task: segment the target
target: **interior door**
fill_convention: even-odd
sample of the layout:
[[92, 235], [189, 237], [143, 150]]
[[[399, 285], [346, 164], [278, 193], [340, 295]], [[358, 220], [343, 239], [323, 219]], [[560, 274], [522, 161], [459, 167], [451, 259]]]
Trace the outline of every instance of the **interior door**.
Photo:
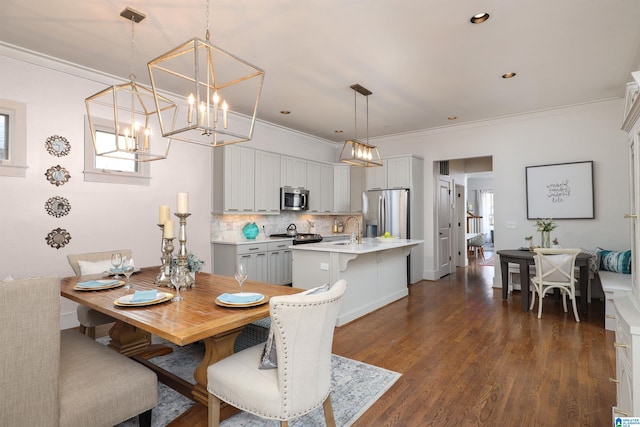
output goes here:
[[439, 260], [439, 277], [447, 276], [452, 270], [452, 212], [453, 208], [452, 199], [451, 182], [444, 179], [439, 179], [438, 215], [439, 245], [438, 262]]

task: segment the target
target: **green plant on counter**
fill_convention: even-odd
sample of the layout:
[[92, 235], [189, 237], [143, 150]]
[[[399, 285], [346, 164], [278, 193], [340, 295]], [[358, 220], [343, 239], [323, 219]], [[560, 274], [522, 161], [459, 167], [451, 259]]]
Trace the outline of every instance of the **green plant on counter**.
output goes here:
[[550, 232], [557, 228], [557, 224], [550, 218], [546, 219], [537, 219], [535, 224], [538, 232]]

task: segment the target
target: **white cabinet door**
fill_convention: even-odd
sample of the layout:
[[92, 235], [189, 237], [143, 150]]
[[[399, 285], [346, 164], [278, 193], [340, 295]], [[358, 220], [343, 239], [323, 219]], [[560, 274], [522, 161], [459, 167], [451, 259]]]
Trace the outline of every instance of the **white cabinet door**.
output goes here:
[[383, 160], [383, 166], [379, 167], [373, 167], [367, 168], [365, 173], [366, 177], [366, 186], [367, 190], [380, 189], [387, 189], [387, 165], [386, 160]]
[[281, 186], [283, 187], [306, 188], [306, 160], [287, 156], [281, 156]]
[[247, 279], [264, 282], [268, 282], [269, 278], [268, 269], [268, 261], [266, 252], [262, 252], [260, 253], [256, 253], [239, 255], [237, 262], [246, 264], [247, 270]]
[[387, 172], [387, 188], [393, 189], [394, 188], [410, 188], [411, 184], [410, 176], [411, 170], [411, 157], [403, 157], [401, 158], [394, 158], [386, 160]]
[[313, 213], [321, 212], [321, 206], [323, 186], [321, 170], [321, 165], [319, 162], [307, 161], [306, 169], [307, 183], [306, 189], [309, 190], [309, 212], [315, 212]]
[[255, 150], [242, 147], [232, 146], [226, 146], [224, 150], [224, 210], [230, 212], [250, 212], [254, 210], [254, 199], [255, 161], [254, 154]]
[[283, 285], [292, 283], [292, 253], [290, 249], [285, 249], [268, 252], [269, 260], [269, 283]]
[[341, 212], [345, 213], [350, 212], [351, 205], [350, 194], [350, 168], [347, 164], [346, 166], [336, 165], [334, 168], [334, 212]]
[[320, 168], [321, 184], [320, 195], [320, 206], [319, 211], [325, 213], [330, 213], [334, 211], [334, 166], [327, 164], [321, 164]]
[[280, 213], [279, 199], [280, 177], [280, 155], [264, 151], [256, 150], [255, 153], [255, 211], [262, 213]]

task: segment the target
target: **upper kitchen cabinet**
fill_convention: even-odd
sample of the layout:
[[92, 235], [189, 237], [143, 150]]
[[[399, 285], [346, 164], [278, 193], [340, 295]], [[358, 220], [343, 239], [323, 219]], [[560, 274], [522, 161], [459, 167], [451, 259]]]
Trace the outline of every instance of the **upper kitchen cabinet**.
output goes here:
[[255, 150], [233, 145], [214, 149], [213, 159], [212, 206], [213, 213], [249, 213], [254, 212], [255, 176]]
[[334, 197], [333, 201], [334, 207], [334, 211], [338, 213], [351, 213], [351, 174], [349, 165], [334, 165]]
[[280, 194], [279, 190], [280, 186], [280, 155], [274, 153], [257, 150], [255, 152], [255, 196], [254, 200], [256, 212], [262, 213], [280, 214], [280, 209], [279, 198]]
[[367, 168], [365, 173], [366, 185], [366, 190], [403, 188], [412, 188], [414, 185], [412, 171], [417, 167], [422, 168], [422, 159], [416, 156], [397, 156], [383, 159], [383, 167], [377, 167]]
[[333, 198], [334, 190], [333, 186], [334, 178], [334, 174], [333, 165], [314, 161], [307, 161], [306, 170], [307, 171], [306, 188], [309, 192], [309, 213], [332, 213], [334, 201]]
[[306, 188], [307, 162], [306, 160], [298, 158], [286, 156], [281, 156], [280, 169], [280, 187]]

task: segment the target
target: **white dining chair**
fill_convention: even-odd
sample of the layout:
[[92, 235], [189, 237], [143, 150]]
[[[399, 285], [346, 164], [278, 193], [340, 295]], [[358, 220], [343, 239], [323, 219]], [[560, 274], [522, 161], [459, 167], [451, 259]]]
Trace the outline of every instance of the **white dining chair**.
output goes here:
[[[542, 317], [542, 301], [547, 292], [557, 289], [561, 292], [564, 312], [567, 312], [567, 308], [566, 297], [568, 296], [571, 301], [576, 322], [580, 322], [577, 310], [575, 291], [575, 264], [577, 255], [580, 253], [580, 249], [535, 248], [534, 251], [535, 255], [536, 275], [531, 280], [531, 290], [532, 294], [530, 310], [534, 307], [537, 295], [538, 299], [538, 318]], [[586, 298], [585, 294], [582, 298]]]
[[[331, 352], [334, 330], [341, 302], [348, 283], [340, 279], [326, 291], [318, 294], [278, 296], [270, 298], [271, 332], [266, 344], [259, 344], [229, 356], [209, 366], [207, 387], [209, 394], [209, 427], [217, 427], [219, 423], [221, 400], [237, 408], [263, 418], [279, 420], [283, 427], [288, 425], [288, 421], [323, 406], [327, 426], [336, 426], [330, 398], [331, 386]], [[259, 368], [266, 358], [270, 359], [268, 366], [278, 365], [272, 369]], [[275, 345], [276, 358], [268, 357], [273, 354], [271, 345]]]

